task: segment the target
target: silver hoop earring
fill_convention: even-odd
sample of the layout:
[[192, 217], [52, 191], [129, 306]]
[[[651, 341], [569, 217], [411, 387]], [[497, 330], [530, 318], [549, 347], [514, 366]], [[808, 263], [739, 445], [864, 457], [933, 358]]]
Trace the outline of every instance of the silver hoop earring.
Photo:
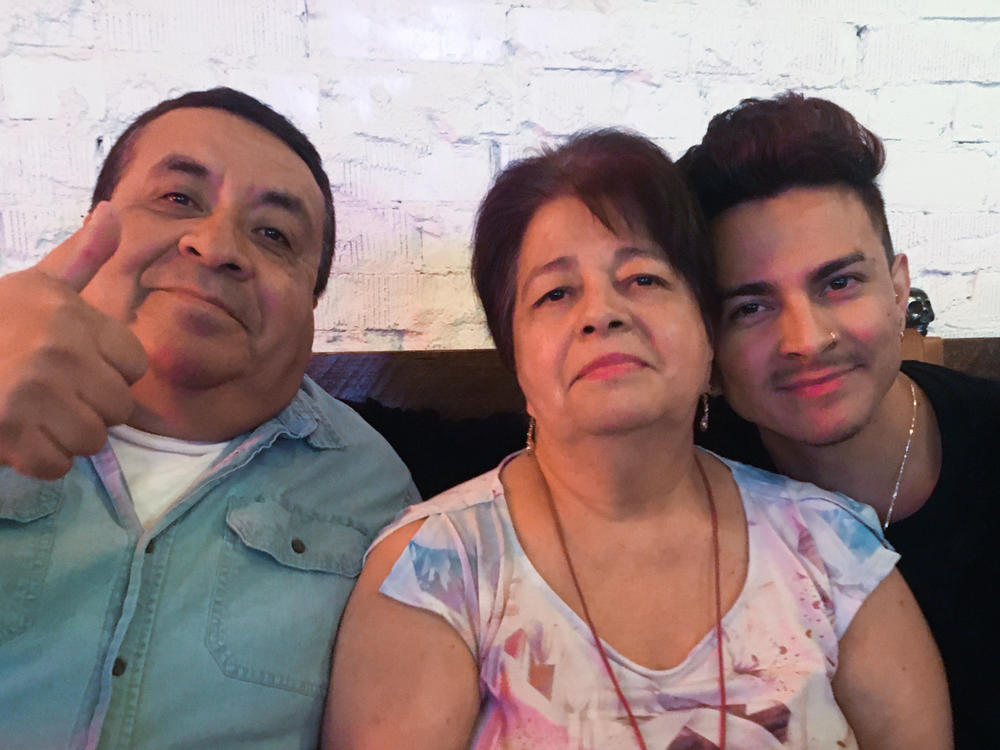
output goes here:
[[702, 414], [698, 424], [701, 432], [707, 431], [709, 424], [709, 397], [707, 393], [703, 393], [701, 396]]
[[525, 452], [530, 455], [534, 454], [535, 450], [536, 421], [533, 416], [529, 416], [528, 426], [527, 431]]

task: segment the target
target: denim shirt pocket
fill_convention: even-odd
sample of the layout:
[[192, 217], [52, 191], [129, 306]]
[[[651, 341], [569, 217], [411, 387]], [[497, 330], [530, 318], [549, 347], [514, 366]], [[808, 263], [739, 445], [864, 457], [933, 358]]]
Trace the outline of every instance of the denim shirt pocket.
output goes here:
[[0, 643], [6, 642], [27, 630], [35, 619], [40, 602], [42, 589], [51, 561], [56, 531], [56, 513], [62, 502], [62, 481], [50, 482], [26, 478], [8, 469], [0, 472], [0, 604]]
[[342, 611], [359, 572], [369, 539], [364, 533], [338, 520], [320, 518], [293, 505], [267, 498], [231, 504], [226, 517], [226, 531], [211, 599], [206, 644], [223, 673], [232, 678], [313, 696], [324, 696], [328, 684], [331, 648]]

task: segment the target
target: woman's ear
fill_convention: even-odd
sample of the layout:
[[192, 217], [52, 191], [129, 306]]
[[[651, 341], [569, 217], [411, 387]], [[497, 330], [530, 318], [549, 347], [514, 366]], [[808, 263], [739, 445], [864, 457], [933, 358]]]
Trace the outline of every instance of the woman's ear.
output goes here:
[[723, 394], [721, 373], [713, 360], [709, 377], [707, 391], [710, 396], [718, 396]]

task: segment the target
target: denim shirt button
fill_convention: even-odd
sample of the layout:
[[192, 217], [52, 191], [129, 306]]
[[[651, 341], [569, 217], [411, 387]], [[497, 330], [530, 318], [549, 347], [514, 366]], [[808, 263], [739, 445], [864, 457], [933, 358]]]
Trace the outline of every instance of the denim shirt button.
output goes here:
[[114, 660], [111, 672], [113, 676], [121, 676], [126, 670], [126, 663], [124, 659], [119, 657]]
[[291, 542], [291, 547], [294, 552], [300, 554], [305, 552], [306, 546], [302, 540], [298, 538], [294, 538]]

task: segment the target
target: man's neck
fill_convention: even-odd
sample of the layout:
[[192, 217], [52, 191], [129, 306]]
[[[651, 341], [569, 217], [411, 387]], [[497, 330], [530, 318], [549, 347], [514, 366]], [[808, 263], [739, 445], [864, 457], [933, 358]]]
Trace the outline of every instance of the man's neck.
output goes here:
[[255, 428], [275, 415], [291, 402], [297, 387], [288, 392], [275, 388], [265, 392], [250, 388], [245, 382], [230, 382], [211, 389], [199, 390], [179, 388], [163, 382], [148, 375], [131, 387], [136, 406], [127, 424], [132, 427], [154, 434], [186, 440], [206, 442], [225, 441]]
[[[778, 471], [799, 480], [811, 482], [823, 488], [840, 492], [875, 508], [881, 520], [886, 517], [905, 450], [913, 413], [910, 379], [901, 373], [882, 401], [872, 418], [858, 433], [839, 443], [817, 447], [760, 429], [763, 442]], [[892, 515], [893, 520], [900, 520], [918, 510], [929, 497], [936, 484], [941, 462], [940, 438], [933, 409], [925, 394], [915, 386], [918, 402], [914, 432]]]

